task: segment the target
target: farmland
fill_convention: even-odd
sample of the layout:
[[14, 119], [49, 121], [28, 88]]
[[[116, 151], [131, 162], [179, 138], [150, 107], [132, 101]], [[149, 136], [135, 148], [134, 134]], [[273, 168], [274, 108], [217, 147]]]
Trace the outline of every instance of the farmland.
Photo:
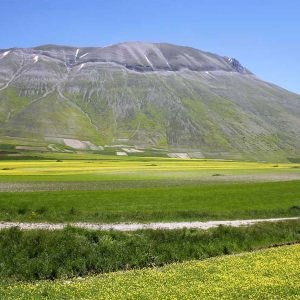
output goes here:
[[82, 191], [60, 191], [0, 193], [0, 218], [5, 221], [37, 221], [64, 222], [84, 221], [95, 222], [133, 222], [201, 220], [268, 218], [273, 217], [289, 217], [300, 216], [300, 181], [291, 181], [290, 182], [250, 183], [180, 186], [174, 187], [114, 189], [110, 190]]
[[[0, 297], [4, 299], [72, 299], [163, 299], [155, 290], [163, 289], [164, 299], [189, 299], [197, 297], [205, 299], [234, 299], [239, 292], [246, 298], [250, 295], [255, 299], [264, 298], [266, 294], [291, 298], [299, 292], [297, 285], [291, 287], [286, 284], [279, 258], [285, 257], [284, 263], [289, 267], [288, 276], [299, 275], [295, 263], [299, 250], [298, 246], [283, 247], [237, 256], [227, 255], [255, 251], [277, 245], [300, 242], [299, 219], [275, 223], [264, 223], [236, 228], [223, 226], [206, 230], [193, 229], [159, 230], [142, 230], [130, 232], [96, 231], [68, 227], [58, 231], [36, 230], [4, 229], [0, 231], [0, 260], [1, 270]], [[246, 162], [200, 159], [174, 159], [158, 157], [119, 157], [107, 155], [55, 154], [34, 154], [25, 159], [0, 159], [0, 222], [95, 223], [105, 224], [198, 221], [277, 218], [282, 217], [300, 217], [300, 163], [286, 163]], [[186, 285], [186, 278], [191, 278], [191, 285]], [[255, 290], [255, 280], [259, 288]], [[251, 271], [256, 277], [250, 277]], [[245, 285], [247, 279], [250, 285]]]
[[244, 162], [215, 160], [195, 159], [186, 160], [182, 159], [172, 159], [157, 157], [126, 157], [120, 158], [115, 156], [95, 155], [63, 154], [56, 153], [55, 156], [48, 154], [46, 158], [40, 157], [36, 160], [0, 160], [0, 182], [33, 181], [127, 181], [171, 180], [192, 181], [192, 180], [208, 182], [222, 181], [265, 181], [285, 179], [296, 178], [300, 179], [300, 164], [283, 163], [279, 164], [251, 162]]
[[96, 159], [75, 159], [71, 155], [71, 159], [62, 159], [27, 161], [0, 161], [0, 221], [25, 221], [72, 222], [77, 221], [88, 222], [133, 222], [174, 221], [243, 219], [300, 216], [300, 169], [298, 164], [279, 164], [205, 160], [182, 160], [158, 158], [141, 158], [131, 157], [119, 159], [103, 156]]

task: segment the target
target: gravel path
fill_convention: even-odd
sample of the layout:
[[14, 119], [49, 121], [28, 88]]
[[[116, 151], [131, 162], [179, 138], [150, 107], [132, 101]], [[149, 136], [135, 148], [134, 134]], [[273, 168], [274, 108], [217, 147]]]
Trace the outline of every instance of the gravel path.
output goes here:
[[283, 218], [261, 219], [242, 220], [222, 221], [192, 222], [168, 222], [148, 223], [144, 224], [140, 223], [131, 223], [109, 224], [85, 223], [58, 223], [54, 224], [48, 223], [30, 223], [8, 222], [0, 222], [0, 230], [7, 228], [18, 227], [24, 230], [40, 229], [49, 230], [61, 230], [67, 226], [70, 226], [80, 228], [96, 230], [103, 230], [132, 231], [144, 229], [179, 229], [186, 228], [207, 229], [217, 227], [221, 225], [228, 226], [236, 227], [248, 225], [251, 225], [262, 222], [277, 222], [291, 220], [300, 220], [300, 217], [294, 217], [292, 218]]

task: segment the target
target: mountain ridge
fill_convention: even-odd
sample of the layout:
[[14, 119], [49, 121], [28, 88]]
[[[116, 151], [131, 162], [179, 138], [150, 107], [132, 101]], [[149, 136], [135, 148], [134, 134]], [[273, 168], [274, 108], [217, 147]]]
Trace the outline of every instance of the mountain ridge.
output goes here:
[[[234, 58], [223, 56], [223, 57], [213, 53], [205, 52], [195, 48], [164, 43], [125, 42], [101, 47], [77, 47], [71, 46], [50, 44], [29, 48], [20, 48], [0, 49], [0, 52], [23, 51], [33, 55], [42, 55], [59, 59], [71, 66], [75, 66], [81, 63], [94, 62], [108, 62], [117, 63], [135, 71], [155, 71], [160, 70], [177, 71], [185, 68], [197, 71], [207, 71], [218, 70], [218, 67], [225, 71], [238, 71], [236, 72], [251, 74], [251, 72], [244, 67]], [[176, 60], [173, 64], [167, 60], [164, 52], [170, 53], [175, 52], [181, 55], [181, 61]], [[134, 65], [128, 65], [120, 60], [120, 56], [125, 56], [125, 61], [129, 59], [135, 59]], [[208, 59], [213, 60], [210, 65], [197, 65], [200, 59]], [[155, 56], [153, 62], [151, 62], [151, 56]], [[160, 60], [157, 65], [158, 58]], [[113, 52], [115, 56], [111, 54]], [[190, 56], [187, 52], [191, 54]]]

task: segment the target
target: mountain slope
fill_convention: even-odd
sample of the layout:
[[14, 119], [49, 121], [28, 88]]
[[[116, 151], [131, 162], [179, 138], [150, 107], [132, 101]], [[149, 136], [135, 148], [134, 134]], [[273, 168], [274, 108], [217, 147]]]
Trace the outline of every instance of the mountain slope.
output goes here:
[[23, 138], [50, 143], [64, 143], [64, 139], [75, 139], [101, 145], [125, 144], [147, 147], [160, 147], [175, 151], [193, 151], [200, 152], [207, 157], [255, 159], [285, 159], [289, 157], [300, 157], [300, 96], [258, 79], [235, 59], [220, 56], [191, 48], [165, 44], [156, 44], [135, 42], [119, 44], [101, 48], [79, 48], [51, 45], [27, 49], [14, 49], [0, 50], [0, 136], [9, 136], [17, 140]]

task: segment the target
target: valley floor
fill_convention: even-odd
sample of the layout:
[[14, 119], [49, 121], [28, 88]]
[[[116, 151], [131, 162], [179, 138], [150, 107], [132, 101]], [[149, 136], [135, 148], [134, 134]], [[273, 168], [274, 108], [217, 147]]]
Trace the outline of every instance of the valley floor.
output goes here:
[[283, 164], [196, 159], [189, 160], [154, 157], [114, 157], [102, 155], [54, 154], [50, 157], [41, 155], [35, 159], [0, 159], [0, 299], [300, 299], [299, 246], [282, 247], [246, 254], [226, 256], [284, 244], [300, 242], [300, 164], [292, 163]]
[[294, 217], [300, 217], [300, 180], [282, 182], [220, 183], [181, 185], [179, 180], [176, 186], [150, 187], [141, 187], [119, 188], [114, 181], [110, 181], [106, 189], [94, 190], [76, 190], [25, 192], [0, 192], [0, 221], [11, 222], [27, 222], [38, 223], [42, 222], [59, 223], [75, 223], [79, 222], [100, 223], [139, 223], [162, 222], [184, 222], [222, 220], [255, 219]]

